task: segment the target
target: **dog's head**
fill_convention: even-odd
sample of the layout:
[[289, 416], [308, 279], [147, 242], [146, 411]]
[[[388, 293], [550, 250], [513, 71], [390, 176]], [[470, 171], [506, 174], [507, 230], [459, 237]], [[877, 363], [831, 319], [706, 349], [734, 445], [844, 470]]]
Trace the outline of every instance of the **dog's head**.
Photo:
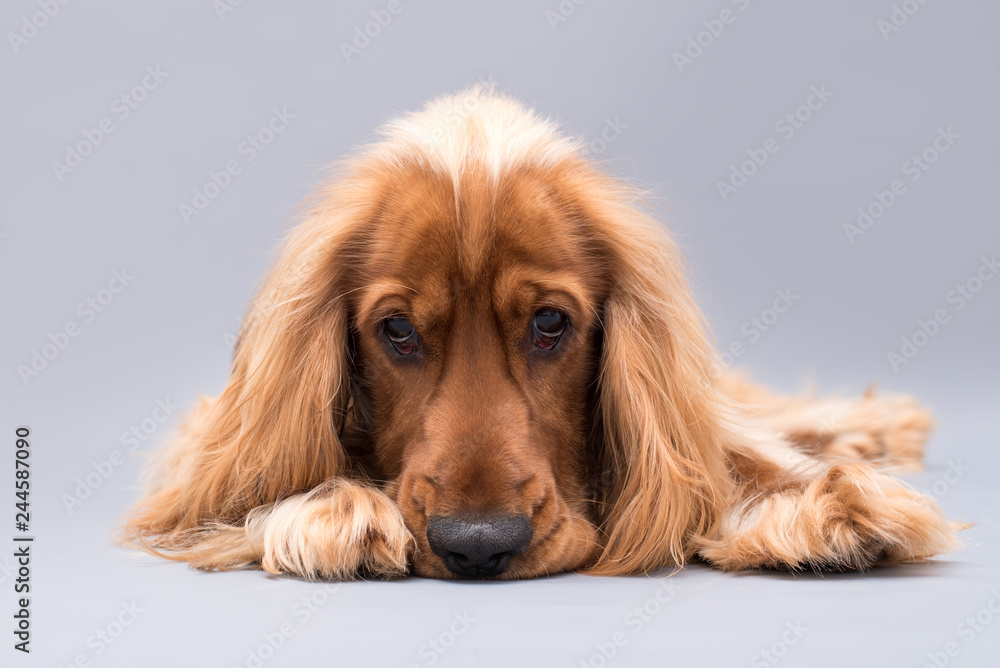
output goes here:
[[244, 451], [236, 467], [242, 505], [264, 503], [338, 475], [369, 476], [395, 500], [416, 540], [414, 571], [425, 576], [523, 577], [588, 567], [603, 573], [636, 572], [685, 561], [687, 537], [711, 523], [727, 478], [718, 448], [705, 446], [720, 433], [710, 374], [712, 357], [674, 245], [653, 219], [635, 206], [635, 193], [586, 162], [577, 143], [560, 137], [553, 125], [488, 89], [480, 88], [435, 103], [384, 128], [384, 138], [358, 155], [316, 197], [249, 312], [236, 353], [230, 392]]

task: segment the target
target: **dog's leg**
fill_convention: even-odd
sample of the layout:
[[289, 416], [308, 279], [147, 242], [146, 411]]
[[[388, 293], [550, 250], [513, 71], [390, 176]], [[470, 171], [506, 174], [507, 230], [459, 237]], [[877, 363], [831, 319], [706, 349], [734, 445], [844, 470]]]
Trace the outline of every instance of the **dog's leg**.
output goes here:
[[780, 434], [809, 454], [832, 455], [874, 461], [910, 471], [921, 471], [925, 444], [933, 427], [933, 420], [929, 411], [911, 397], [903, 395], [879, 395], [872, 389], [854, 399], [789, 397], [774, 394], [762, 387], [750, 383], [733, 373], [724, 377], [719, 384], [722, 391], [745, 407], [747, 415]]
[[338, 478], [315, 489], [251, 511], [244, 526], [214, 525], [198, 530], [184, 556], [196, 568], [222, 570], [257, 565], [270, 573], [295, 575], [310, 580], [346, 580], [361, 575], [394, 576], [406, 573], [414, 542], [396, 505], [376, 488]]
[[755, 438], [757, 442], [729, 450], [728, 456], [729, 469], [738, 489], [731, 505], [723, 512], [712, 534], [696, 541], [699, 555], [724, 570], [763, 568], [863, 569], [879, 563], [916, 561], [957, 548], [956, 526], [945, 519], [937, 505], [929, 498], [866, 463], [843, 459], [823, 460], [805, 456], [780, 439]]

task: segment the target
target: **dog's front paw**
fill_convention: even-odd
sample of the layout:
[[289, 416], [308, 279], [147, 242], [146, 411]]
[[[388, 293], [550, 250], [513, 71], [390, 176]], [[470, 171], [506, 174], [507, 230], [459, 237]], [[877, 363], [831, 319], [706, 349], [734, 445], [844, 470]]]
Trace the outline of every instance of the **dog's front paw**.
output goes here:
[[261, 567], [266, 571], [277, 574], [294, 574], [309, 580], [327, 579], [344, 580], [363, 575], [384, 576], [398, 576], [407, 573], [409, 560], [414, 548], [414, 541], [397, 507], [386, 495], [374, 488], [343, 479], [336, 479], [308, 493], [292, 497], [254, 513], [247, 519], [247, 532], [253, 542], [262, 546]]
[[891, 477], [864, 464], [851, 462], [832, 465], [814, 477], [791, 483], [781, 491], [748, 500], [726, 511], [715, 537], [702, 541], [699, 554], [723, 570], [771, 568], [838, 570], [866, 569], [875, 564], [916, 561], [954, 549], [958, 545], [956, 526], [946, 520], [932, 500]]

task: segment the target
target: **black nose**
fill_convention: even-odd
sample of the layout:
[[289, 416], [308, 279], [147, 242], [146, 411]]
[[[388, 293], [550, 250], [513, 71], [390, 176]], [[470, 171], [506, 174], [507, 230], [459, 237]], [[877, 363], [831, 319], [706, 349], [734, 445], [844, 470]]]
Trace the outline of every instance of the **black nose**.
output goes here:
[[443, 559], [448, 569], [458, 575], [470, 577], [491, 577], [503, 573], [508, 567], [512, 557], [523, 553], [530, 543], [532, 536], [531, 524], [526, 516], [466, 517], [436, 516], [428, 520], [427, 535], [432, 552]]

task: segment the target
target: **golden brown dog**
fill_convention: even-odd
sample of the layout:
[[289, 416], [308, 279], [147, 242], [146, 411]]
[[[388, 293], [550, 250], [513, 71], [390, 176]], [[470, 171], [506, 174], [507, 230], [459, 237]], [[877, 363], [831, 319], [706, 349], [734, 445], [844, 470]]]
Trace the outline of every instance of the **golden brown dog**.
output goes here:
[[912, 399], [870, 394], [852, 401], [780, 398], [720, 371], [674, 244], [629, 188], [587, 162], [578, 142], [561, 137], [554, 125], [484, 86], [441, 99], [382, 128], [382, 139], [356, 154], [316, 195], [247, 313], [227, 386], [218, 397], [201, 401], [155, 464], [149, 491], [127, 521], [123, 539], [208, 570], [252, 566], [311, 579], [414, 573], [424, 576], [522, 578], [569, 570], [609, 575], [647, 572], [700, 557], [725, 570], [765, 567], [840, 569], [922, 559], [957, 546], [955, 530], [932, 501], [860, 459], [918, 467], [931, 420]]

